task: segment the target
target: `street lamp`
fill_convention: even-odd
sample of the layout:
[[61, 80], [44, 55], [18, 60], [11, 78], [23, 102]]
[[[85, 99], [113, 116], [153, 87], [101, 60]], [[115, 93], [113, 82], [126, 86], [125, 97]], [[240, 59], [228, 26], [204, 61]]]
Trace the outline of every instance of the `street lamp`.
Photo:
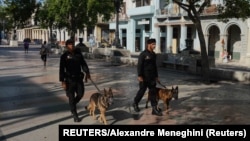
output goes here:
[[114, 41], [116, 48], [121, 48], [121, 46], [119, 36], [119, 19], [120, 5], [120, 0], [114, 0], [114, 4], [116, 12], [116, 26], [115, 37]]

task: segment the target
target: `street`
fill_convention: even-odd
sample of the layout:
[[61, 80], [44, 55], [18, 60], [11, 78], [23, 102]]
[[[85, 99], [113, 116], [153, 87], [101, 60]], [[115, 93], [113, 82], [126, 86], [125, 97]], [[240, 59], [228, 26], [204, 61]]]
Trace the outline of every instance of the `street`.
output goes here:
[[[106, 114], [107, 120], [109, 125], [141, 125], [145, 124], [160, 125], [190, 125], [199, 124], [203, 125], [240, 124], [250, 124], [250, 96], [249, 92], [250, 90], [249, 83], [240, 82], [222, 81], [215, 82], [208, 85], [201, 82], [198, 76], [190, 75], [184, 72], [176, 72], [163, 68], [159, 68], [160, 81], [168, 87], [179, 86], [179, 100], [171, 100], [169, 114], [163, 111], [163, 117], [158, 117], [151, 114], [151, 107], [145, 110], [146, 94], [139, 105], [142, 110], [138, 115], [134, 115], [130, 105], [138, 89], [136, 66], [130, 66], [124, 65], [118, 66], [114, 66], [102, 59], [87, 59], [91, 74], [92, 79], [99, 89], [112, 87], [114, 94], [114, 103], [109, 109]], [[53, 54], [48, 57], [47, 67], [43, 68], [43, 63], [40, 58], [38, 46], [31, 46], [28, 54], [25, 54], [22, 47], [16, 48], [11, 48], [1, 47], [0, 50], [0, 113], [0, 140], [7, 141], [54, 141], [58, 140], [58, 125], [72, 125], [76, 124], [85, 125], [102, 125], [98, 120], [94, 120], [84, 108], [88, 103], [91, 94], [98, 91], [94, 84], [89, 81], [85, 84], [85, 94], [78, 106], [79, 117], [83, 120], [79, 123], [74, 123], [70, 113], [66, 95], [61, 86], [59, 79], [59, 55]], [[163, 103], [159, 102], [160, 107], [163, 107]]]

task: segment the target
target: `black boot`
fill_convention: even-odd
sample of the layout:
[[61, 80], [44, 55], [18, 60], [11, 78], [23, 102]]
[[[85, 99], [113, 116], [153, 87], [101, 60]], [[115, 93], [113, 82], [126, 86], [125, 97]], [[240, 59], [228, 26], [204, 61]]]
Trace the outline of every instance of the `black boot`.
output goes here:
[[160, 112], [162, 112], [162, 110], [163, 109], [159, 108], [159, 106], [157, 106], [157, 110]]
[[152, 115], [162, 116], [162, 112], [158, 110], [158, 107], [157, 106], [153, 106], [152, 109]]
[[139, 112], [140, 110], [137, 103], [133, 103], [133, 107], [135, 112]]
[[80, 122], [81, 121], [79, 117], [78, 116], [77, 112], [72, 112], [73, 116], [74, 122]]

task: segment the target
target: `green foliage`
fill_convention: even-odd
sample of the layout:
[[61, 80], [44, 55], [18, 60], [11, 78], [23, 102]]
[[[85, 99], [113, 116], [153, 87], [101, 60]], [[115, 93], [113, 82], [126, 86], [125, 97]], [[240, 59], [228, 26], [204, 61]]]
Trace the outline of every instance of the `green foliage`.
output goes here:
[[9, 15], [10, 20], [11, 18], [13, 28], [17, 27], [20, 28], [21, 28], [28, 24], [27, 22], [35, 11], [35, 9], [40, 5], [35, 1], [37, 0], [4, 0], [4, 4], [6, 5], [6, 11]]
[[76, 34], [77, 29], [82, 29], [85, 27], [93, 27], [98, 21], [98, 16], [102, 16], [103, 20], [107, 21], [108, 20], [109, 20], [111, 16], [114, 11], [114, 7], [113, 0], [46, 0], [42, 7], [39, 9], [36, 20], [39, 21], [41, 27], [48, 27], [52, 26], [56, 28], [66, 28], [71, 34], [73, 37], [75, 32]]
[[10, 21], [12, 21], [9, 17], [9, 15], [6, 10], [7, 7], [3, 5], [0, 5], [0, 31], [3, 30], [4, 27], [4, 30], [8, 32], [12, 27], [12, 23], [11, 25], [12, 22]]
[[219, 11], [221, 13], [218, 15], [218, 19], [221, 21], [225, 22], [229, 21], [230, 18], [235, 18], [244, 20], [250, 16], [250, 1], [248, 0], [227, 0], [224, 7], [221, 7]]

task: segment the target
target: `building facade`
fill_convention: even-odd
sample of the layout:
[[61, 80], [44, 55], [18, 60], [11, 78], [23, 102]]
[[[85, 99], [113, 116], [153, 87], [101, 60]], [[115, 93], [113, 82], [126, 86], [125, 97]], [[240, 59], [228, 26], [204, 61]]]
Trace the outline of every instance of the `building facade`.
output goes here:
[[[124, 4], [125, 6], [121, 13], [125, 15], [126, 20], [119, 20], [119, 35], [121, 42], [124, 47], [132, 52], [139, 52], [145, 49], [147, 38], [156, 38], [157, 42], [156, 53], [170, 53], [177, 54], [187, 48], [187, 43], [195, 50], [200, 51], [200, 44], [197, 32], [194, 25], [187, 15], [186, 12], [171, 1], [167, 5], [165, 0], [125, 0]], [[227, 50], [230, 55], [232, 60], [246, 65], [250, 65], [250, 19], [245, 20], [245, 21], [237, 19], [231, 19], [226, 23], [220, 22], [215, 18], [218, 13], [218, 8], [224, 4], [224, 0], [213, 0], [210, 7], [207, 7], [201, 15], [201, 21], [203, 32], [205, 37], [208, 55], [211, 58], [220, 59], [223, 50]], [[108, 27], [112, 30], [115, 30], [115, 22], [111, 22]], [[186, 42], [188, 40], [193, 42]], [[184, 3], [186, 0], [183, 0]]]
[[[155, 52], [162, 53], [178, 54], [180, 53], [189, 46], [195, 50], [200, 51], [200, 44], [197, 32], [195, 27], [185, 11], [179, 7], [170, 0], [168, 5], [165, 0], [124, 0], [119, 16], [119, 37], [121, 46], [132, 52], [142, 52], [145, 48], [147, 39], [154, 38], [157, 40]], [[205, 38], [208, 55], [211, 58], [220, 59], [223, 50], [227, 50], [230, 55], [232, 60], [248, 66], [250, 65], [250, 18], [246, 20], [231, 19], [226, 23], [220, 22], [215, 18], [218, 13], [218, 9], [223, 5], [225, 0], [211, 0], [211, 6], [205, 9], [201, 16], [201, 22], [203, 31]], [[105, 42], [108, 44], [113, 45], [115, 37], [116, 25], [115, 14], [109, 22], [102, 22], [101, 18], [97, 21], [99, 21], [93, 28], [89, 29], [86, 28], [78, 31], [76, 34], [76, 44], [80, 38], [83, 38], [84, 43], [88, 43], [94, 40], [94, 46], [100, 47], [101, 42]], [[33, 26], [26, 28], [17, 30], [17, 36], [19, 41], [23, 41], [23, 39], [28, 38], [33, 40], [50, 41], [50, 32], [52, 32], [58, 42], [63, 42], [69, 38], [69, 36], [66, 29], [60, 30], [54, 29], [51, 31], [47, 29], [41, 29], [35, 26]]]

